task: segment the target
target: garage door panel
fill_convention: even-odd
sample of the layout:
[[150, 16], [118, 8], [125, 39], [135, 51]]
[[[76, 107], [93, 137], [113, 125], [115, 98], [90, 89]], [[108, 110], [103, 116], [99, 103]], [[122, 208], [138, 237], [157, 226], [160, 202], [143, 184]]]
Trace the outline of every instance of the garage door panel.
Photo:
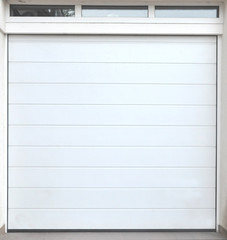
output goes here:
[[43, 127], [39, 126], [33, 127], [11, 126], [9, 132], [9, 145], [28, 146], [123, 146], [186, 146], [211, 147], [216, 145], [215, 134], [216, 136], [216, 127], [154, 127], [98, 127], [61, 127], [49, 126]]
[[69, 147], [9, 147], [9, 166], [17, 166], [38, 167], [36, 166], [47, 167], [88, 167], [144, 167], [215, 167], [216, 163], [216, 147], [166, 147], [150, 148], [138, 147], [122, 148], [116, 147], [115, 148], [101, 147], [89, 148]]
[[[12, 62], [10, 65], [10, 70], [11, 74], [10, 79], [10, 83], [90, 83], [163, 83], [167, 83], [171, 84], [175, 83], [182, 84], [215, 84], [216, 68], [216, 64], [174, 64], [128, 63], [121, 64], [119, 63], [54, 63], [48, 63]], [[38, 71], [38, 75], [33, 73]]]
[[9, 208], [8, 228], [14, 230], [75, 229], [181, 229], [215, 229], [216, 209], [216, 51], [216, 36], [90, 36], [18, 35], [9, 37], [9, 110], [8, 173]]
[[214, 105], [216, 102], [216, 85], [203, 85], [197, 86], [189, 85], [185, 86], [157, 85], [134, 85], [96, 84], [85, 85], [83, 84], [71, 85], [59, 84], [55, 85], [47, 84], [43, 84], [39, 85], [35, 84], [11, 84], [9, 89], [10, 93], [9, 98], [9, 103], [22, 104], [177, 104], [181, 105], [194, 104]]
[[[10, 220], [9, 224], [12, 229], [86, 229], [177, 229], [215, 229], [215, 209], [196, 209], [180, 210], [182, 209], [174, 210], [168, 209], [158, 210], [151, 210], [147, 209], [141, 210], [87, 210], [48, 210], [9, 210], [9, 214]], [[96, 220], [105, 218], [105, 222]], [[56, 218], [62, 221], [55, 221]]]
[[172, 208], [177, 209], [181, 208], [188, 209], [215, 209], [215, 188], [183, 189], [109, 189], [50, 189], [21, 189], [11, 188], [9, 191], [9, 209], [50, 209], [65, 208], [67, 203], [67, 208], [72, 209], [76, 209], [80, 208], [85, 209], [99, 209], [112, 208], [117, 209], [122, 208], [126, 209], [135, 208], [139, 209], [148, 208]]
[[9, 113], [10, 117], [9, 122], [10, 125], [65, 125], [80, 125], [84, 126], [89, 125], [134, 125], [132, 126], [141, 125], [190, 125], [194, 126], [198, 125], [209, 126], [217, 124], [215, 114], [216, 110], [216, 106], [143, 106], [129, 105], [93, 106], [88, 106], [84, 105], [82, 106], [76, 105], [72, 106], [58, 105], [57, 106], [53, 105], [9, 105]]
[[212, 188], [215, 187], [215, 168], [174, 168], [158, 168], [154, 169], [150, 168], [141, 168], [137, 169], [129, 168], [100, 168], [92, 168], [88, 169], [84, 168], [40, 168], [18, 167], [10, 167], [9, 178], [9, 187], [51, 187], [60, 187], [64, 188], [71, 187], [141, 187], [190, 187], [199, 187], [197, 188], [206, 187]]
[[46, 62], [137, 62], [170, 63], [215, 63], [216, 44], [213, 42], [202, 42], [204, 43], [196, 42], [175, 42], [171, 41], [167, 43], [155, 42], [152, 44], [149, 42], [130, 41], [130, 37], [128, 42], [118, 41], [87, 42], [51, 41], [47, 38], [42, 41], [33, 41], [32, 38], [26, 37], [25, 36], [24, 41], [11, 41], [11, 47], [9, 53], [9, 61], [23, 61]]

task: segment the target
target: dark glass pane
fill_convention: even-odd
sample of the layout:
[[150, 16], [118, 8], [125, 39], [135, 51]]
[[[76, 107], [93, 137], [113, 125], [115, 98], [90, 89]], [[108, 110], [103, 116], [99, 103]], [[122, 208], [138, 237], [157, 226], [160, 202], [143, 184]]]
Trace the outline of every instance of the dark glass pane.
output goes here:
[[19, 17], [70, 17], [75, 16], [75, 6], [67, 5], [21, 5], [10, 5], [10, 16]]
[[156, 6], [155, 9], [155, 17], [162, 18], [218, 18], [219, 16], [219, 7], [215, 6]]
[[85, 17], [129, 17], [140, 18], [144, 18], [148, 17], [148, 6], [82, 6], [82, 16]]

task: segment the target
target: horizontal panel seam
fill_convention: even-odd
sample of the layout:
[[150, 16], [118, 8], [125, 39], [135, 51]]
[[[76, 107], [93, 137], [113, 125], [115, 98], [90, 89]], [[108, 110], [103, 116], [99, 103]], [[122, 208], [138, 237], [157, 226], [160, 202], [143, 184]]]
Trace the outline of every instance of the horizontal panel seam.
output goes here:
[[59, 103], [12, 103], [12, 102], [8, 104], [11, 105], [18, 106], [164, 106], [169, 107], [174, 106], [172, 107], [178, 106], [180, 107], [185, 106], [185, 107], [189, 106], [193, 106], [197, 107], [202, 106], [209, 106], [216, 107], [216, 104], [81, 104]]
[[169, 148], [198, 148], [202, 147], [207, 148], [211, 148], [216, 147], [216, 145], [212, 145], [202, 146], [204, 145], [198, 146], [192, 146], [194, 145], [188, 146], [154, 146], [155, 145], [151, 146], [114, 146], [108, 145], [110, 146], [95, 145], [91, 146], [87, 145], [88, 146], [84, 145], [13, 145], [9, 144], [9, 147], [48, 147], [54, 147], [61, 148], [70, 147], [87, 148], [164, 148], [162, 147]]
[[82, 62], [76, 61], [78, 62], [68, 61], [33, 61], [21, 61], [9, 60], [9, 63], [27, 63], [31, 64], [36, 63], [51, 63], [49, 64], [56, 63], [61, 63], [59, 64], [69, 63], [82, 64], [80, 63], [87, 64], [156, 64], [154, 65], [158, 64], [162, 65], [163, 64], [167, 65], [172, 64], [181, 65], [179, 64], [186, 65], [191, 65], [189, 64], [198, 65], [198, 64], [205, 65], [216, 65], [216, 62], [181, 62], [115, 62], [111, 61], [101, 62]]
[[47, 210], [98, 210], [117, 210], [174, 210], [201, 210], [212, 210], [216, 208], [173, 208], [175, 207], [169, 208], [10, 208], [9, 206], [9, 209], [14, 210]]
[[181, 169], [215, 169], [215, 166], [209, 167], [194, 167], [190, 166], [178, 167], [172, 167], [164, 166], [166, 167], [159, 166], [155, 167], [145, 166], [138, 167], [122, 166], [9, 166], [9, 168], [18, 168], [43, 169], [71, 169], [69, 170], [74, 169], [138, 169], [149, 170], [156, 169], [154, 170], [161, 169], [166, 169], [170, 170]]
[[215, 81], [214, 83], [155, 83], [157, 82], [151, 83], [145, 83], [147, 82], [141, 83], [114, 83], [110, 82], [106, 83], [107, 82], [95, 83], [87, 83], [89, 82], [83, 83], [63, 82], [62, 83], [58, 82], [52, 83], [54, 82], [9, 82], [10, 85], [108, 85], [106, 86], [111, 85], [146, 85], [169, 86], [216, 86], [216, 85]]
[[[96, 35], [96, 39], [99, 38], [98, 40], [94, 40], [94, 36], [90, 37], [81, 37], [84, 38], [90, 38], [90, 40], [77, 40], [78, 38], [82, 38], [77, 36], [72, 39], [74, 37], [70, 36], [59, 37], [53, 37], [49, 35], [48, 37], [41, 37], [39, 36], [34, 39], [34, 37], [28, 36], [26, 37], [20, 36], [20, 38], [15, 38], [16, 35], [11, 35], [9, 41], [10, 44], [16, 44], [19, 42], [25, 43], [29, 42], [35, 43], [33, 42], [44, 43], [50, 43], [50, 42], [51, 41], [41, 40], [44, 38], [51, 39], [53, 44], [53, 42], [58, 44], [59, 39], [64, 41], [64, 43], [83, 44], [87, 43], [91, 44], [100, 44], [107, 43], [105, 44], [114, 43], [119, 44], [124, 43], [122, 44], [147, 43], [149, 44], [154, 43], [162, 44], [165, 43], [170, 43], [174, 44], [179, 43], [186, 44], [184, 43], [199, 44], [216, 44], [215, 37], [216, 36], [163, 36], [165, 37], [155, 36], [150, 37], [144, 36], [137, 37], [135, 36], [131, 37], [123, 36], [113, 36], [109, 37], [105, 36], [106, 39], [107, 38], [112, 39], [110, 40], [100, 40], [100, 38], [103, 38], [105, 37], [98, 37]], [[189, 38], [194, 39], [202, 38], [206, 39], [206, 41], [187, 41], [189, 40], [183, 41], [184, 40], [179, 41], [180, 38], [185, 39]], [[175, 41], [167, 41], [159, 40], [164, 38], [169, 38], [175, 39]], [[128, 38], [125, 40], [115, 40], [114, 42], [113, 38]], [[158, 39], [160, 39], [155, 41], [150, 39], [154, 38]], [[137, 40], [132, 40], [133, 37], [139, 39]], [[83, 22], [86, 23], [90, 24], [93, 22]], [[147, 38], [147, 40], [142, 40], [142, 38]], [[210, 39], [213, 38], [213, 40], [208, 40], [209, 38]], [[102, 23], [106, 24], [106, 21]], [[108, 22], [112, 24], [114, 23], [112, 22]], [[119, 21], [118, 24], [122, 24]], [[130, 23], [131, 22], [127, 22], [126, 24]], [[195, 24], [199, 24], [197, 23], [192, 23]], [[204, 24], [208, 24], [210, 23], [206, 23]], [[92, 23], [95, 24], [95, 22]], [[27, 39], [30, 38], [30, 40]], [[69, 22], [64, 22], [67, 23]], [[184, 24], [186, 23], [181, 23]]]
[[[88, 45], [94, 45], [98, 47], [102, 46], [103, 44], [110, 49], [114, 44], [117, 48], [120, 45], [126, 46], [134, 45], [132, 46], [137, 45], [140, 50], [144, 43], [153, 47], [149, 50], [153, 50], [154, 44], [157, 44], [159, 47], [163, 45], [170, 44], [175, 45], [179, 44], [182, 45], [189, 44], [191, 48], [196, 46], [192, 46], [194, 45], [198, 45], [196, 47], [203, 47], [210, 48], [212, 51], [213, 49], [212, 47], [216, 45], [215, 41], [183, 41], [154, 41], [150, 40], [144, 41], [133, 41], [128, 38], [127, 40], [121, 41], [118, 40], [114, 41], [104, 41], [100, 40], [100, 41], [96, 40], [86, 41], [87, 40], [81, 41], [73, 40], [68, 40], [67, 42], [66, 38], [49, 39], [49, 41], [43, 40], [39, 38], [30, 40], [24, 39], [16, 39], [14, 40], [10, 39], [9, 42], [11, 48], [16, 49], [18, 48], [18, 46], [29, 44], [33, 44], [33, 47], [36, 47], [36, 44], [40, 44], [40, 43], [44, 45], [58, 44], [61, 39], [61, 44], [71, 44], [72, 47], [77, 46], [75, 47], [79, 46], [85, 47]], [[113, 24], [117, 24], [122, 25], [122, 23], [118, 23], [116, 22]], [[217, 23], [213, 23], [216, 24], [221, 25], [223, 24]], [[91, 25], [91, 22], [87, 23]], [[197, 25], [199, 24], [197, 23], [193, 23]], [[206, 25], [208, 24], [209, 26], [209, 23], [205, 23]], [[181, 24], [182, 23], [177, 23], [177, 24]], [[130, 23], [133, 24], [134, 25], [135, 23]], [[59, 34], [54, 34], [57, 35]]]
[[93, 209], [59, 209], [50, 209], [52, 208], [46, 209], [22, 209], [16, 208], [18, 209], [10, 209], [13, 211], [25, 211], [23, 210], [32, 211], [38, 211], [42, 210], [44, 211], [48, 210], [49, 211], [73, 211], [71, 210], [78, 211], [112, 211], [120, 210], [123, 211], [145, 211], [143, 210], [150, 211], [167, 211], [165, 210], [172, 211], [190, 211], [194, 210], [197, 211], [201, 211], [208, 210], [213, 211], [216, 209], [214, 208], [204, 208], [206, 209], [198, 208], [200, 209], [195, 208], [191, 208], [187, 209], [188, 208], [176, 209], [170, 209], [172, 208], [166, 209], [159, 208], [141, 209], [100, 209], [95, 208]]
[[145, 125], [147, 124], [141, 125], [119, 125], [104, 125], [106, 124], [100, 125], [74, 125], [70, 124], [64, 125], [66, 124], [9, 124], [9, 126], [16, 127], [52, 127], [180, 127], [206, 127], [206, 128], [210, 127], [214, 127], [216, 126], [215, 124], [211, 125], [208, 124], [200, 125], [193, 124], [189, 125], [180, 125], [182, 124], [174, 125], [169, 124], [167, 125], [163, 124], [157, 125]]
[[95, 128], [95, 127], [99, 128], [104, 127], [108, 128], [114, 127], [119, 128], [126, 127], [131, 128], [136, 127], [141, 128], [145, 127], [150, 128], [166, 128], [164, 129], [170, 128], [168, 129], [177, 128], [188, 128], [186, 127], [192, 128], [196, 128], [194, 129], [201, 128], [207, 128], [207, 129], [216, 127], [216, 125], [194, 125], [196, 126], [188, 125], [69, 125], [71, 124], [63, 125], [58, 125], [52, 124], [42, 125], [30, 125], [28, 124], [24, 125], [18, 124], [14, 124], [16, 125], [11, 125], [11, 127], [31, 127], [29, 128], [36, 127], [41, 127], [46, 128], [50, 127], [57, 128], [55, 127], [72, 128]]
[[83, 148], [97, 149], [101, 148], [108, 149], [121, 149], [132, 148], [141, 149], [164, 148], [171, 148], [175, 149], [184, 148], [197, 148], [208, 149], [212, 148], [214, 149], [217, 147], [215, 146], [151, 146], [147, 147], [137, 146], [127, 146], [129, 147], [121, 146], [50, 146], [46, 145], [44, 146], [30, 145], [9, 145], [10, 148], [60, 148], [58, 147], [65, 148], [79, 149], [77, 148], [85, 149]]
[[123, 190], [127, 189], [132, 190], [132, 189], [141, 190], [164, 190], [162, 189], [169, 190], [189, 190], [191, 189], [196, 190], [200, 189], [199, 190], [203, 189], [206, 190], [210, 189], [211, 190], [215, 190], [216, 188], [215, 186], [207, 187], [13, 187], [9, 186], [9, 189], [30, 190], [42, 190], [49, 189], [68, 190], [102, 190], [125, 189]]

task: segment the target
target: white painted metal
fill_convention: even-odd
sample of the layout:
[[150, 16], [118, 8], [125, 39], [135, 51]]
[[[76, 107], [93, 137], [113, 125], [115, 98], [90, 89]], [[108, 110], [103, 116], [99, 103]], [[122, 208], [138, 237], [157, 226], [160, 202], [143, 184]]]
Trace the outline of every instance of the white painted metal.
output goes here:
[[185, 106], [147, 105], [95, 105], [91, 106], [87, 105], [41, 105], [9, 105], [9, 112], [11, 116], [9, 124], [12, 125], [80, 125], [84, 126], [89, 125], [107, 126], [110, 125], [118, 126], [125, 125], [143, 125], [172, 126], [176, 125], [185, 126], [196, 126], [200, 125], [211, 126], [215, 126], [216, 122], [215, 114], [216, 110], [215, 106]]
[[[182, 64], [178, 63], [174, 64], [146, 64], [134, 63], [132, 68], [132, 63], [126, 63], [122, 64], [116, 63], [66, 63], [62, 62], [58, 63], [53, 63], [17, 62], [11, 62], [10, 68], [11, 76], [11, 83], [86, 83], [140, 83], [185, 84], [216, 84], [215, 80], [216, 72], [216, 64], [212, 63], [201, 64]], [[43, 70], [34, 76], [34, 72], [40, 69]], [[90, 72], [84, 73], [88, 68]], [[98, 79], [93, 77], [98, 74]], [[77, 78], [78, 74], [81, 78]]]
[[164, 38], [160, 37], [155, 37], [151, 38], [147, 37], [142, 38], [138, 36], [128, 42], [128, 37], [121, 37], [115, 36], [98, 39], [93, 37], [85, 39], [82, 37], [75, 38], [71, 36], [60, 36], [57, 38], [54, 36], [49, 36], [47, 40], [43, 40], [43, 36], [30, 36], [29, 38], [17, 36], [16, 35], [11, 37], [11, 47], [9, 53], [9, 60], [13, 62], [25, 62], [68, 62], [98, 62], [111, 63], [115, 62], [126, 63], [185, 63], [216, 63], [216, 46], [214, 37], [208, 37], [203, 41], [204, 38], [200, 37], [191, 38], [189, 41], [187, 37], [168, 37]]
[[216, 110], [216, 37], [130, 37], [38, 36], [10, 36], [9, 138], [9, 229], [215, 229], [215, 224]]
[[66, 147], [62, 148], [56, 147], [10, 147], [9, 151], [10, 161], [9, 163], [11, 167], [66, 167], [96, 167], [100, 166], [107, 167], [172, 167], [179, 168], [177, 167], [211, 168], [215, 167], [215, 161], [214, 161], [216, 152], [215, 147], [148, 147], [150, 148], [142, 147], [99, 147], [82, 147], [84, 148], [76, 147]]
[[[36, 208], [47, 209], [60, 209], [65, 208], [65, 204], [67, 203], [68, 207], [72, 209], [85, 208], [101, 209], [105, 208], [122, 209], [144, 208], [151, 209], [169, 208], [176, 209], [189, 209], [193, 208], [198, 209], [204, 209], [213, 208], [215, 201], [215, 189], [207, 188], [188, 188], [170, 189], [172, 188], [159, 189], [155, 188], [151, 189], [140, 188], [134, 189], [120, 189], [122, 188], [114, 189], [94, 189], [90, 188], [82, 189], [57, 189], [54, 191], [51, 189], [37, 189], [11, 188], [10, 191], [11, 198], [9, 199], [11, 208], [28, 208], [32, 209]], [[165, 200], [169, 198], [169, 202]], [[51, 191], [51, 197], [49, 196]], [[90, 201], [91, 197], [93, 201]]]
[[216, 143], [216, 127], [206, 127], [170, 126], [125, 126], [34, 126], [11, 126], [9, 133], [9, 144], [13, 146], [87, 146], [121, 147], [135, 146], [144, 147], [156, 147], [154, 146], [163, 147], [185, 147], [189, 146], [206, 147], [214, 147]]
[[[65, 188], [69, 187], [76, 188], [80, 187], [85, 188], [89, 187], [96, 188], [140, 188], [164, 188], [162, 187], [171, 188], [215, 188], [215, 168], [160, 168], [136, 167], [132, 168], [124, 167], [120, 168], [116, 167], [97, 167], [93, 168], [67, 167], [58, 168], [26, 167], [10, 167], [9, 186], [15, 188], [19, 187], [36, 188], [46, 188], [44, 187], [52, 188]], [[67, 204], [64, 208], [68, 208]]]
[[[20, 229], [24, 228], [29, 229], [47, 229], [51, 221], [53, 229], [83, 229], [94, 230], [103, 228], [104, 223], [106, 229], [160, 229], [160, 225], [164, 229], [173, 229], [177, 227], [179, 229], [195, 229], [199, 226], [203, 229], [211, 229], [214, 227], [215, 209], [56, 209], [58, 210], [50, 209], [12, 209], [9, 213], [9, 219], [16, 219], [18, 220], [10, 223], [10, 228], [16, 229]], [[23, 219], [29, 219], [26, 221]]]
[[221, 209], [220, 205], [221, 201], [220, 197], [221, 189], [221, 183], [220, 179], [221, 173], [220, 175], [221, 169], [221, 153], [220, 155], [221, 149], [221, 135], [222, 131], [221, 126], [221, 112], [222, 104], [221, 100], [222, 94], [221, 96], [222, 89], [221, 91], [222, 87], [221, 81], [222, 77], [221, 70], [223, 66], [222, 59], [222, 48], [223, 44], [221, 35], [217, 37], [217, 86], [217, 141], [216, 146], [217, 144], [216, 157], [216, 163], [217, 167], [216, 172], [217, 177], [216, 180], [216, 194], [217, 198], [216, 199], [216, 220], [217, 218], [216, 225], [216, 230], [220, 224]]
[[75, 26], [75, 23], [52, 23], [32, 22], [28, 23], [24, 22], [15, 23], [11, 22], [6, 24], [6, 28], [5, 33], [10, 34], [77, 34], [100, 35], [98, 34], [105, 35], [107, 34], [112, 35], [168, 35], [206, 35], [214, 35], [214, 36], [223, 34], [223, 23], [204, 23], [198, 24], [197, 22], [191, 23], [185, 22], [184, 24], [180, 22], [169, 24], [171, 23], [155, 23], [151, 24], [131, 23], [110, 23], [106, 24], [100, 23], [94, 23], [90, 24], [86, 23], [77, 23]]
[[[155, 85], [137, 84], [133, 85], [121, 84], [69, 84], [10, 84], [9, 89], [10, 93], [9, 100], [9, 104], [60, 104], [84, 104], [88, 105], [93, 104], [107, 104], [111, 105], [122, 104], [142, 104], [146, 105], [151, 104], [162, 104], [169, 105], [173, 104], [178, 105], [215, 105], [216, 101], [216, 89], [215, 85], [164, 85], [159, 84]], [[84, 94], [84, 92], [88, 92], [90, 94]]]

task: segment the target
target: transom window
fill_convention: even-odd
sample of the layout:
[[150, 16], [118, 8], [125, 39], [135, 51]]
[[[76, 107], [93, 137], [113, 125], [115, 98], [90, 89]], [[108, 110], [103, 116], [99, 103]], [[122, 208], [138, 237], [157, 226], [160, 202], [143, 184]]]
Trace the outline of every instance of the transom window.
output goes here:
[[71, 17], [75, 16], [75, 6], [73, 5], [27, 5], [10, 5], [10, 16], [19, 17]]
[[14, 4], [10, 4], [10, 17], [72, 17], [76, 18], [80, 17], [84, 18], [88, 18], [90, 17], [103, 19], [104, 18], [145, 18], [148, 20], [152, 18], [201, 18], [199, 19], [208, 18], [220, 18], [219, 10], [219, 6], [188, 6], [156, 5], [91, 5], [38, 5]]
[[219, 16], [219, 7], [215, 6], [214, 7], [212, 6], [155, 6], [155, 17], [162, 18], [218, 18]]
[[136, 17], [134, 18], [148, 17], [148, 6], [82, 6], [82, 16], [85, 17]]

